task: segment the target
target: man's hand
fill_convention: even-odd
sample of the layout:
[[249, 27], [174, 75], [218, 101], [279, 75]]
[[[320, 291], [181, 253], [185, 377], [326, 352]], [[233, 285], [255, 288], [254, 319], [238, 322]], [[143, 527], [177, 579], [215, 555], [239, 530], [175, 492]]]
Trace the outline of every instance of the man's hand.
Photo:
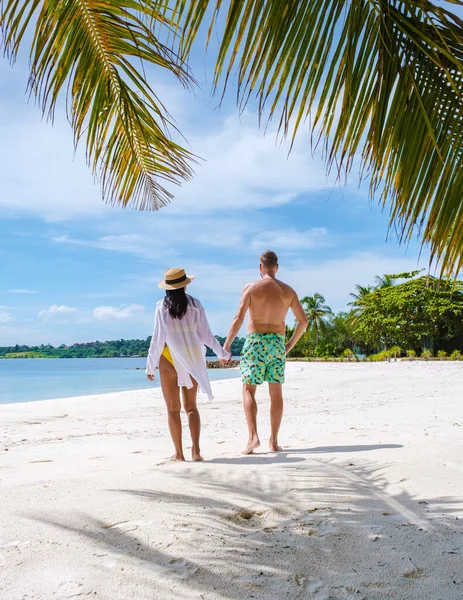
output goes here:
[[231, 362], [232, 358], [232, 355], [229, 349], [224, 346], [224, 351], [228, 352], [230, 355], [229, 359], [220, 359], [219, 361], [222, 366], [226, 366], [227, 365]]
[[147, 374], [147, 378], [151, 381], [154, 381], [155, 379], [155, 375], [149, 374]]

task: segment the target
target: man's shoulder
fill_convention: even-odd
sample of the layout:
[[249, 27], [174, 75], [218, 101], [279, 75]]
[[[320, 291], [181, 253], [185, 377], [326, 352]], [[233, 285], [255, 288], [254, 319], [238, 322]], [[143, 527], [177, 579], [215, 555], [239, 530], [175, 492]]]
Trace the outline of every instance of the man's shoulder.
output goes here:
[[284, 291], [288, 293], [288, 295], [293, 295], [291, 296], [297, 295], [296, 292], [291, 286], [280, 280], [277, 280], [279, 284], [282, 288]]
[[243, 288], [243, 294], [245, 294], [252, 291], [260, 282], [261, 281], [252, 281], [254, 282], [249, 282], [244, 285]]

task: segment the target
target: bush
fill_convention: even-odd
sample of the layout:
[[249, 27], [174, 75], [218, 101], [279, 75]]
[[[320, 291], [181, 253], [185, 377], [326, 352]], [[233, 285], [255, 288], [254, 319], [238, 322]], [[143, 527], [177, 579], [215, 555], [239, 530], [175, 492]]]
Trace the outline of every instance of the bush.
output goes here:
[[411, 349], [410, 349], [406, 351], [406, 354], [408, 358], [413, 359], [411, 358], [416, 358], [416, 354], [415, 350]]
[[433, 358], [433, 354], [430, 349], [426, 349], [422, 352], [421, 357], [426, 360]]
[[321, 340], [318, 345], [314, 349], [313, 356], [321, 358], [329, 358], [333, 357], [337, 355], [337, 349], [335, 345], [329, 341], [325, 340]]
[[385, 361], [389, 359], [389, 355], [388, 351], [382, 351], [382, 352], [372, 355], [369, 357], [371, 361], [376, 362]]
[[394, 356], [400, 357], [402, 353], [402, 350], [400, 346], [396, 345], [392, 347], [391, 347], [388, 352], [391, 357], [396, 357]]
[[456, 349], [457, 350], [454, 350], [450, 356], [451, 359], [454, 360], [462, 360], [463, 357], [461, 351]]
[[352, 349], [348, 348], [347, 348], [342, 352], [341, 357], [344, 358], [345, 358], [350, 361], [351, 360], [354, 358], [356, 358], [356, 356]]
[[437, 357], [441, 359], [447, 357], [447, 352], [443, 350], [439, 350], [437, 354]]

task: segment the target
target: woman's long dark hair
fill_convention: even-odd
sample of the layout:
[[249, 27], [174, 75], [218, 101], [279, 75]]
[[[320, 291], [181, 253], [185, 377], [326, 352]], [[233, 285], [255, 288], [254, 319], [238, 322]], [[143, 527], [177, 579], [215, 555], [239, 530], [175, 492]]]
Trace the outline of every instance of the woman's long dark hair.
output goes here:
[[173, 290], [166, 290], [166, 295], [164, 299], [164, 305], [168, 310], [171, 318], [176, 319], [182, 319], [186, 313], [190, 301], [190, 297], [186, 293], [184, 288], [181, 288]]

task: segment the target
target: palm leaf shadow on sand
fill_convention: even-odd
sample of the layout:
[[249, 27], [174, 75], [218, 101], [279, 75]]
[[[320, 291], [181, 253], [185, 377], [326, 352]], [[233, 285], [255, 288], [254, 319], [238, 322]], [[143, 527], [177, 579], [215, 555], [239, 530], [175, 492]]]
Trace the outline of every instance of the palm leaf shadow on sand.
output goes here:
[[[73, 525], [38, 516], [42, 522], [84, 536], [92, 548], [124, 554], [133, 566], [125, 572], [137, 583], [149, 581], [155, 597], [173, 598], [171, 565], [182, 559], [188, 562], [188, 581], [182, 582], [185, 599], [203, 594], [205, 598], [253, 598], [263, 600], [319, 598], [383, 600], [387, 597], [461, 599], [463, 592], [461, 569], [462, 525], [454, 516], [463, 512], [462, 501], [450, 498], [418, 499], [402, 490], [393, 490], [386, 477], [387, 466], [369, 463], [361, 467], [349, 467], [312, 458], [303, 466], [239, 467], [229, 466], [220, 474], [211, 466], [169, 471], [177, 486], [160, 481], [157, 489], [122, 489], [108, 491], [133, 496], [140, 515], [137, 532], [128, 532], [89, 516], [72, 516]], [[171, 541], [168, 552], [146, 542], [147, 536], [154, 541], [157, 535]], [[159, 506], [163, 509], [163, 518], [158, 518]]]
[[403, 445], [397, 444], [370, 444], [368, 445], [325, 446], [316, 447], [284, 449], [276, 453], [271, 451], [265, 452], [260, 451], [247, 455], [242, 455], [238, 457], [220, 457], [208, 460], [207, 463], [218, 464], [234, 464], [291, 463], [302, 462], [306, 459], [302, 455], [308, 457], [312, 454], [362, 452], [378, 450], [403, 448]]

